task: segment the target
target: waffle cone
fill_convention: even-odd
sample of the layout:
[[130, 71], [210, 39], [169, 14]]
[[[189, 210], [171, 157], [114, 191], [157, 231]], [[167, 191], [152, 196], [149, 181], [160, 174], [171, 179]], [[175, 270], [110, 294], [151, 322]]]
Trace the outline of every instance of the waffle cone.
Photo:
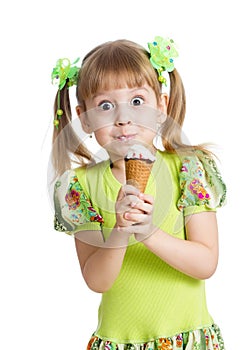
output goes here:
[[145, 190], [151, 171], [153, 164], [153, 162], [147, 162], [144, 160], [134, 159], [130, 159], [126, 161], [125, 162], [126, 182], [131, 185], [135, 186], [136, 187], [143, 193]]

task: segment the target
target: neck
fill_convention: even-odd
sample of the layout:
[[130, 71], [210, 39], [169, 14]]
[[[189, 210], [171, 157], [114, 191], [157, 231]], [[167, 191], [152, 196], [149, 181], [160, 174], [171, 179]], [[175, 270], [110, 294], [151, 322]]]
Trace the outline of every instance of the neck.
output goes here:
[[120, 159], [111, 163], [112, 172], [115, 177], [120, 183], [124, 184], [126, 183], [125, 168], [125, 163], [124, 159]]

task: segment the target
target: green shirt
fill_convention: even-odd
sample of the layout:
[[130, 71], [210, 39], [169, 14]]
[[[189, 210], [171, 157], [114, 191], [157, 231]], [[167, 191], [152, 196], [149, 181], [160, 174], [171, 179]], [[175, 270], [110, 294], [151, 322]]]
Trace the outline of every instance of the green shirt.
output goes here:
[[[192, 278], [171, 267], [132, 237], [126, 252], [120, 273], [110, 290], [102, 294], [98, 317], [98, 326], [95, 334], [101, 338], [119, 343], [136, 343], [145, 342], [161, 337], [169, 337], [179, 333], [212, 325], [213, 321], [207, 309], [204, 281]], [[165, 152], [157, 152], [157, 159], [153, 167], [145, 192], [152, 195], [155, 199], [153, 218], [154, 224], [162, 230], [167, 233], [181, 239], [186, 239], [184, 217], [189, 214], [213, 210], [222, 205], [225, 199], [225, 187], [214, 162], [205, 157], [205, 161], [201, 162], [197, 157], [180, 157], [176, 154], [169, 154]], [[78, 184], [85, 197], [90, 200], [90, 207], [94, 207], [94, 211], [89, 220], [83, 220], [79, 214], [76, 222], [70, 216], [71, 204], [66, 206], [66, 201], [61, 205], [63, 196], [59, 193], [60, 183], [55, 192], [55, 205], [57, 216], [60, 220], [60, 229], [70, 234], [83, 230], [101, 230], [106, 239], [115, 224], [115, 203], [121, 185], [112, 174], [109, 160], [91, 167], [85, 168], [79, 168], [74, 171], [74, 183]], [[94, 220], [95, 211], [104, 220]], [[71, 193], [71, 180], [69, 180], [69, 188], [67, 195]], [[73, 229], [68, 229], [69, 223]]]

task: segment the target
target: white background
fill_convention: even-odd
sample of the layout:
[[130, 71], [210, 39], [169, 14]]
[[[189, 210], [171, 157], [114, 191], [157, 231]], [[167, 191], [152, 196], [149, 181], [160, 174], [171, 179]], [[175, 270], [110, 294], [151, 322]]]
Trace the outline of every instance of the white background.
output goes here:
[[184, 129], [191, 143], [213, 142], [218, 145], [217, 153], [221, 160], [221, 171], [228, 188], [228, 204], [218, 212], [220, 237], [220, 259], [217, 272], [207, 283], [209, 310], [222, 330], [228, 350], [242, 349], [246, 336], [245, 322], [246, 308], [246, 213], [246, 81], [246, 19], [243, 1], [192, 0], [134, 1], [73, 1], [55, 0], [47, 3], [26, 0], [5, 2], [1, 10], [1, 135], [1, 190], [0, 294], [0, 348], [4, 350], [79, 350], [84, 349], [91, 334], [96, 326], [99, 295], [88, 290], [81, 276], [75, 252], [73, 239], [53, 230], [53, 211], [47, 194], [46, 177], [52, 127], [52, 109], [55, 89], [50, 83], [50, 72], [59, 57], [81, 58], [92, 48], [102, 42], [122, 38], [133, 40], [145, 46], [156, 35], [172, 37], [179, 45], [180, 57], [177, 61], [177, 67], [183, 78], [187, 94], [187, 117]]

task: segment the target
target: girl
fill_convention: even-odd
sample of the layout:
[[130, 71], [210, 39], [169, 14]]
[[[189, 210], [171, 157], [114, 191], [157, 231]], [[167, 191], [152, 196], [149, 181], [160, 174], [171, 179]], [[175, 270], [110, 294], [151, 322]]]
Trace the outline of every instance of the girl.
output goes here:
[[[54, 197], [55, 209], [55, 229], [74, 235], [77, 253], [83, 277], [91, 290], [102, 294], [97, 328], [89, 342], [88, 349], [216, 349], [224, 349], [224, 343], [219, 329], [208, 312], [205, 294], [205, 280], [215, 273], [218, 257], [218, 236], [216, 216], [216, 208], [222, 206], [225, 200], [225, 186], [210, 152], [202, 146], [190, 146], [183, 143], [181, 129], [185, 115], [185, 95], [181, 78], [174, 66], [177, 51], [173, 40], [156, 37], [154, 42], [148, 44], [149, 51], [135, 43], [125, 40], [108, 42], [93, 49], [84, 59], [80, 69], [70, 63], [68, 59], [59, 60], [51, 77], [60, 79], [55, 104], [53, 160], [56, 173], [59, 177], [55, 185]], [[145, 190], [142, 194], [136, 187], [126, 184], [124, 157], [133, 144], [145, 145], [156, 158]], [[77, 113], [83, 130], [89, 134], [93, 133], [99, 145], [107, 151], [109, 159], [96, 163], [72, 127], [68, 87], [77, 84]], [[72, 169], [72, 160], [81, 163], [78, 168]], [[162, 145], [157, 145], [157, 137], [162, 140]]]

